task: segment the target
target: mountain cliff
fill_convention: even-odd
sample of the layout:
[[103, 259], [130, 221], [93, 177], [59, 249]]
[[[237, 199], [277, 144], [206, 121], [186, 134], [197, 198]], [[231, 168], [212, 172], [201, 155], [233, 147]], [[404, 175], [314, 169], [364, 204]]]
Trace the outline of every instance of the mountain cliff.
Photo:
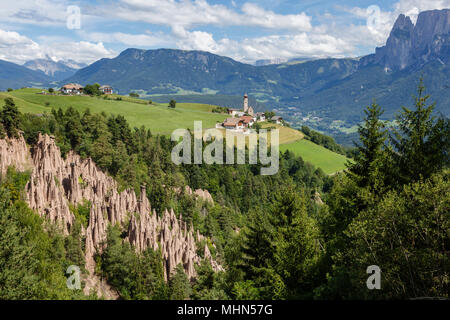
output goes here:
[[[128, 231], [125, 240], [134, 245], [138, 252], [148, 248], [161, 251], [164, 265], [164, 278], [168, 279], [178, 264], [182, 264], [188, 277], [193, 278], [196, 274], [194, 266], [202, 260], [197, 254], [197, 244], [205, 238], [182, 220], [182, 215], [178, 218], [173, 210], [167, 210], [160, 216], [152, 209], [146, 194], [146, 187], [142, 185], [139, 197], [130, 189], [119, 192], [115, 180], [100, 170], [91, 159], [83, 159], [71, 151], [63, 159], [59, 149], [56, 145], [53, 137], [39, 134], [38, 143], [29, 150], [23, 138], [0, 140], [0, 162], [3, 175], [8, 166], [14, 166], [20, 171], [31, 169], [31, 177], [25, 188], [27, 202], [32, 209], [51, 222], [60, 226], [63, 233], [68, 234], [73, 227], [76, 218], [70, 209], [71, 205], [78, 205], [87, 201], [91, 202], [88, 226], [82, 229], [82, 233], [85, 238], [85, 251], [86, 269], [89, 274], [86, 280], [85, 293], [88, 294], [91, 289], [95, 289], [99, 295], [109, 298], [116, 298], [117, 294], [94, 274], [95, 267], [94, 255], [105, 250], [106, 231], [109, 224], [119, 224]], [[209, 260], [216, 271], [223, 269], [212, 257], [206, 245], [204, 258]], [[196, 190], [193, 194], [208, 201], [213, 201], [208, 191]]]
[[411, 66], [419, 67], [430, 61], [437, 60], [444, 64], [448, 64], [450, 60], [450, 9], [443, 10], [438, 10], [426, 11], [419, 14], [416, 24], [415, 26], [409, 18], [402, 14], [398, 17], [393, 27], [385, 46], [376, 49], [376, 53], [363, 59], [364, 64], [375, 63], [391, 70], [402, 70]]

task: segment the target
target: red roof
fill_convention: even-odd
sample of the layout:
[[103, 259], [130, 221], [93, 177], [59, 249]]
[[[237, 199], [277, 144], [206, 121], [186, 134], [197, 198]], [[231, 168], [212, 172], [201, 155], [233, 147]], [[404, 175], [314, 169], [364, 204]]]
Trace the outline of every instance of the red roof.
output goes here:
[[253, 122], [253, 117], [249, 116], [243, 116], [239, 118], [241, 120], [245, 123], [247, 124], [251, 122], [252, 120]]

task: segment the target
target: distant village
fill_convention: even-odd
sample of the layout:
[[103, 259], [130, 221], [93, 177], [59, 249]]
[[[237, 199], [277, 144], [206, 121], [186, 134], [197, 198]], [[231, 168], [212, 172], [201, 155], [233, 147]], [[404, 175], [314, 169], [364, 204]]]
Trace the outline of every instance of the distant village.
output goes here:
[[[83, 85], [70, 83], [63, 86], [60, 90], [61, 93], [71, 95], [80, 95], [84, 93], [84, 89]], [[102, 85], [99, 87], [99, 91], [103, 94], [112, 94], [113, 90], [111, 86], [107, 85]]]
[[[216, 128], [220, 128], [230, 130], [237, 132], [248, 133], [249, 129], [253, 127], [255, 123], [262, 122], [269, 122], [280, 125], [284, 125], [283, 117], [274, 115], [267, 119], [266, 117], [266, 113], [262, 112], [254, 112], [254, 108], [249, 105], [249, 99], [246, 93], [243, 100], [243, 109], [226, 108], [227, 112], [231, 117], [227, 118], [221, 123], [217, 124]], [[60, 94], [69, 95], [79, 95], [88, 94], [82, 85], [75, 83], [70, 83], [63, 86], [59, 89]], [[113, 88], [108, 85], [97, 85], [100, 93], [106, 95], [113, 94]], [[44, 90], [41, 94], [47, 94]]]
[[277, 124], [283, 125], [284, 122], [282, 117], [275, 115], [268, 119], [266, 119], [266, 113], [260, 112], [255, 113], [253, 107], [249, 106], [249, 102], [248, 95], [244, 94], [243, 109], [237, 109], [229, 108], [228, 113], [231, 117], [225, 119], [222, 123], [217, 125], [216, 127], [234, 131], [239, 132], [245, 133], [249, 132], [249, 129], [253, 127], [255, 123], [260, 122], [271, 122]]
[[[96, 88], [95, 85], [87, 85], [86, 88], [83, 86], [79, 84], [75, 83], [70, 83], [65, 85], [60, 88], [59, 93], [65, 95], [78, 95], [89, 94], [86, 90], [88, 86], [92, 88]], [[113, 94], [113, 89], [111, 86], [107, 85], [98, 85], [97, 84], [99, 93], [107, 95], [109, 94]], [[50, 94], [54, 94], [52, 89], [50, 89], [49, 92]], [[42, 90], [41, 94], [47, 94], [47, 92]]]

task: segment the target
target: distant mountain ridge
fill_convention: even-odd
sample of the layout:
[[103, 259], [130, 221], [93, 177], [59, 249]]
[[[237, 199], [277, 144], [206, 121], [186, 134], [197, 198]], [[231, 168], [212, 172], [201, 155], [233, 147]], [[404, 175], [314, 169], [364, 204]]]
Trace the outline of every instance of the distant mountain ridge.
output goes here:
[[18, 65], [4, 60], [0, 60], [0, 90], [4, 91], [10, 88], [16, 89], [23, 87], [40, 86], [49, 83], [52, 79], [43, 73], [38, 71], [31, 70], [23, 66]]
[[259, 101], [274, 108], [294, 108], [305, 114], [312, 112], [324, 119], [357, 122], [362, 118], [362, 108], [375, 98], [382, 103], [388, 117], [393, 117], [394, 112], [400, 108], [399, 104], [408, 102], [419, 78], [423, 74], [428, 90], [438, 102], [438, 110], [449, 115], [450, 101], [448, 92], [443, 91], [449, 74], [450, 52], [450, 9], [427, 11], [420, 13], [415, 27], [408, 16], [399, 15], [385, 46], [376, 49], [376, 53], [357, 59], [321, 59], [309, 61], [295, 61], [286, 63], [255, 66], [238, 62], [231, 59], [206, 52], [165, 49], [149, 50], [127, 49], [114, 59], [102, 59], [79, 71], [65, 82], [91, 83], [95, 82], [111, 84], [120, 93], [126, 94], [131, 91], [139, 91], [144, 95], [183, 95], [196, 93], [239, 96], [246, 92]]
[[[359, 58], [331, 58], [306, 61], [302, 59], [290, 61], [286, 63], [256, 66], [239, 62], [232, 59], [207, 52], [166, 49], [146, 50], [130, 48], [125, 50], [118, 56], [112, 59], [102, 59], [80, 70], [58, 84], [73, 82], [82, 84], [93, 83], [110, 84], [119, 95], [135, 91], [144, 96], [157, 96], [161, 99], [191, 96], [190, 101], [200, 94], [207, 95], [208, 103], [216, 104], [214, 96], [220, 101], [228, 101], [225, 96], [241, 96], [246, 93], [261, 104], [256, 105], [256, 112], [267, 108], [276, 109], [295, 125], [302, 125], [299, 119], [311, 115], [319, 119], [316, 129], [327, 131], [335, 120], [339, 120], [349, 127], [359, 123], [363, 116], [363, 108], [375, 99], [385, 110], [384, 118], [392, 119], [401, 106], [410, 104], [419, 78], [423, 75], [428, 92], [437, 103], [436, 110], [450, 116], [450, 9], [420, 12], [415, 26], [409, 17], [400, 14], [394, 25], [385, 46], [376, 49], [375, 53]], [[36, 74], [29, 74], [16, 86], [53, 80]]]
[[81, 64], [76, 62], [72, 60], [64, 61], [55, 61], [48, 56], [44, 59], [37, 59], [26, 62], [24, 66], [31, 70], [38, 71], [42, 72], [55, 80], [63, 80], [74, 75], [76, 71], [87, 66], [86, 64]]

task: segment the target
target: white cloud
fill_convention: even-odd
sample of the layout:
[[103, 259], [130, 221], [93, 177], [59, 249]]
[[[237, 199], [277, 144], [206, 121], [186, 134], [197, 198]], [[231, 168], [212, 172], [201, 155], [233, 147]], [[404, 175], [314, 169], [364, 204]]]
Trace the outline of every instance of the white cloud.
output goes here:
[[[403, 14], [410, 17], [413, 23], [415, 23], [420, 12], [428, 10], [450, 8], [450, 0], [401, 0], [393, 5], [394, 11], [384, 11], [380, 10], [378, 18], [376, 20], [376, 28], [369, 28], [367, 20], [363, 26], [343, 26], [362, 44], [384, 45], [397, 18], [401, 14]], [[367, 8], [355, 7], [349, 9], [344, 7], [340, 7], [345, 11], [349, 12], [362, 19], [367, 19], [375, 13]]]
[[15, 0], [13, 1], [2, 1], [2, 8], [0, 11], [0, 20], [3, 22], [10, 22], [26, 24], [34, 24], [42, 26], [53, 26], [65, 24], [67, 15], [66, 13], [67, 5], [67, 0], [36, 0], [32, 1], [28, 0]]
[[95, 43], [84, 41], [77, 42], [71, 42], [59, 43], [55, 45], [50, 44], [42, 46], [42, 51], [51, 57], [56, 60], [66, 60], [70, 59], [75, 61], [79, 63], [85, 63], [89, 64], [99, 59], [104, 58], [111, 58], [117, 55], [114, 51], [105, 48], [102, 42]]
[[[117, 53], [104, 46], [112, 44], [133, 47], [173, 47], [208, 51], [246, 62], [269, 58], [290, 58], [300, 56], [311, 56], [315, 57], [330, 56], [338, 57], [358, 54], [376, 46], [384, 45], [395, 20], [400, 13], [409, 14], [414, 22], [419, 11], [450, 7], [450, 0], [400, 0], [392, 6], [392, 11], [381, 11], [376, 32], [370, 31], [365, 22], [369, 15], [367, 8], [339, 8], [359, 18], [359, 25], [347, 16], [333, 16], [329, 13], [314, 16], [314, 25], [311, 17], [301, 12], [295, 12], [291, 14], [279, 14], [263, 8], [260, 2], [248, 2], [242, 5], [230, 0], [228, 6], [220, 4], [213, 4], [211, 0], [114, 0], [91, 4], [80, 2], [82, 11], [82, 30], [71, 34], [77, 37], [77, 41], [69, 39], [67, 35], [59, 32], [54, 35], [50, 34], [31, 39], [10, 29], [13, 24], [15, 31], [22, 32], [20, 28], [28, 25], [50, 26], [49, 30], [59, 27], [65, 28], [68, 5], [76, 3], [69, 0], [16, 0], [3, 3], [0, 13], [0, 59], [22, 63], [31, 59], [44, 57], [48, 55], [58, 60], [71, 58], [78, 61], [88, 63], [103, 57], [112, 57]], [[97, 26], [112, 23], [124, 23], [132, 21], [158, 25], [171, 28], [168, 33], [143, 31], [132, 33], [120, 30], [107, 32]], [[206, 28], [212, 26], [227, 31], [226, 27], [238, 26], [244, 35], [247, 27], [258, 28], [262, 36], [248, 37], [238, 41], [225, 35], [219, 38]]]
[[286, 29], [300, 31], [307, 31], [311, 29], [311, 18], [304, 13], [285, 15], [276, 14], [275, 12], [265, 10], [255, 4], [247, 3], [242, 6], [242, 12], [230, 9], [223, 5], [216, 4], [212, 5], [205, 0], [185, 0], [181, 1], [173, 0], [121, 0], [121, 4], [113, 8], [107, 7], [103, 7], [104, 14], [115, 16], [125, 20], [138, 21], [174, 27], [178, 26], [189, 29], [195, 26], [204, 25], [229, 26], [246, 26], [261, 27], [271, 29]]
[[393, 21], [400, 14], [402, 13], [408, 16], [412, 19], [413, 23], [415, 23], [419, 12], [427, 10], [440, 9], [450, 8], [450, 0], [425, 0], [427, 1], [421, 0], [401, 0], [395, 4], [394, 7], [395, 8], [393, 14], [394, 16]]
[[347, 42], [329, 35], [323, 34], [309, 34], [305, 32], [294, 35], [276, 35], [254, 38], [248, 38], [241, 41], [238, 41], [225, 38], [215, 41], [212, 34], [206, 32], [196, 31], [191, 32], [183, 30], [179, 30], [175, 32], [180, 38], [177, 42], [177, 46], [181, 49], [188, 50], [197, 50], [208, 51], [213, 53], [230, 57], [240, 61], [251, 63], [258, 59], [291, 58], [302, 56], [320, 57], [331, 56], [344, 56], [352, 53], [355, 48]]
[[42, 54], [39, 45], [35, 42], [27, 37], [19, 34], [19, 33], [11, 31], [5, 31], [0, 29], [0, 59], [15, 62], [22, 63], [28, 60], [36, 58], [41, 58]]
[[114, 57], [116, 53], [105, 48], [102, 42], [95, 43], [86, 41], [73, 42], [63, 38], [41, 37], [42, 42], [39, 44], [31, 39], [16, 32], [0, 30], [0, 59], [22, 64], [27, 61], [44, 57], [49, 56], [56, 60], [63, 60], [72, 59], [81, 63], [91, 63], [101, 58], [108, 57]]
[[106, 33], [94, 32], [86, 35], [86, 39], [90, 41], [108, 43], [120, 43], [129, 46], [145, 47], [162, 46], [172, 43], [174, 43], [170, 41], [170, 37], [164, 34], [128, 34], [120, 32]]

